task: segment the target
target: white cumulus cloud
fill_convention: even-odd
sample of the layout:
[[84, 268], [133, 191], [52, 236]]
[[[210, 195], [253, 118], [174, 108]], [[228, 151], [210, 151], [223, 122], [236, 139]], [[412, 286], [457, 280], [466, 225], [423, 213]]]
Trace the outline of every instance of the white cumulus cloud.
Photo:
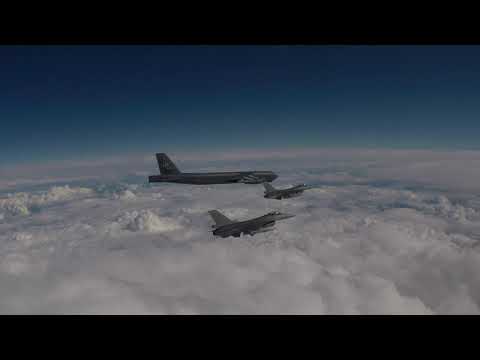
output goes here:
[[[360, 154], [324, 152], [322, 157], [305, 154], [303, 158], [278, 162], [270, 156], [262, 165], [279, 173], [278, 187], [299, 183], [317, 184], [316, 188], [305, 192], [301, 197], [280, 201], [264, 199], [261, 185], [230, 184], [205, 187], [167, 184], [147, 185], [133, 177], [99, 184], [53, 185], [43, 190], [7, 191], [0, 198], [0, 313], [39, 313], [274, 314], [474, 314], [480, 313], [480, 215], [480, 201], [473, 190], [473, 181], [455, 183], [455, 177], [438, 172], [439, 163], [449, 164], [462, 158], [459, 154], [403, 153], [378, 154], [371, 151]], [[274, 231], [250, 237], [220, 239], [212, 237], [208, 210], [217, 208], [233, 219], [247, 219], [274, 210], [295, 214], [294, 218], [278, 222]], [[466, 153], [464, 160], [475, 160], [478, 154]], [[404, 169], [405, 173], [391, 171], [395, 165]], [[259, 165], [257, 156], [250, 166]]]

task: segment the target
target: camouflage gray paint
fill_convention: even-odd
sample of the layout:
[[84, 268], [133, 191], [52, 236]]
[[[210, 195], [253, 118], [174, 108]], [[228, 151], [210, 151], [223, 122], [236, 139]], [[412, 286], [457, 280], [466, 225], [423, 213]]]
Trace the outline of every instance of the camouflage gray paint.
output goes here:
[[280, 200], [286, 198], [290, 198], [300, 196], [304, 191], [313, 188], [304, 184], [297, 185], [290, 188], [284, 189], [276, 189], [271, 185], [267, 183], [264, 183], [265, 191], [264, 198], [275, 199]]
[[218, 236], [224, 238], [231, 236], [235, 237], [239, 237], [243, 234], [252, 236], [258, 233], [272, 231], [276, 221], [294, 217], [296, 215], [284, 214], [274, 211], [259, 217], [244, 221], [240, 221], [236, 222], [231, 220], [216, 210], [212, 210], [208, 212], [216, 224], [211, 227], [215, 228], [212, 232], [214, 236]]

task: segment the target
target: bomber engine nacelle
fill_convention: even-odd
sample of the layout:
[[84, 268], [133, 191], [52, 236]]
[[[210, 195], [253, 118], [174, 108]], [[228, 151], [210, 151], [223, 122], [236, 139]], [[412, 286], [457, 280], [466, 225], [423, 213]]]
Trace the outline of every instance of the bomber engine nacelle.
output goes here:
[[265, 180], [261, 178], [257, 177], [253, 175], [248, 175], [244, 177], [239, 181], [239, 182], [247, 184], [259, 184], [264, 182]]

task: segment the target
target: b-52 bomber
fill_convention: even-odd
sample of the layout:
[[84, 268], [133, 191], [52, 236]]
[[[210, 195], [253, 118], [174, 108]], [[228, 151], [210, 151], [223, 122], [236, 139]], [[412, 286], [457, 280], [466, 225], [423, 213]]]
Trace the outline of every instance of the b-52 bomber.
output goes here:
[[165, 153], [157, 153], [156, 157], [160, 173], [160, 175], [152, 175], [148, 177], [149, 183], [164, 182], [201, 185], [238, 183], [251, 184], [258, 184], [275, 180], [279, 176], [271, 171], [249, 171], [227, 172], [188, 173], [184, 173], [180, 171]]
[[264, 198], [280, 200], [286, 198], [290, 198], [300, 196], [304, 191], [313, 188], [310, 186], [305, 185], [307, 184], [302, 184], [298, 185], [285, 189], [275, 189], [272, 185], [268, 183], [264, 183], [265, 191]]
[[214, 236], [218, 236], [224, 238], [231, 236], [235, 237], [239, 237], [243, 234], [252, 236], [258, 233], [272, 231], [274, 228], [275, 222], [281, 220], [294, 217], [296, 215], [285, 214], [275, 211], [271, 212], [259, 217], [244, 221], [233, 221], [228, 218], [216, 210], [207, 211], [215, 222], [215, 225], [212, 225], [213, 231], [212, 230]]

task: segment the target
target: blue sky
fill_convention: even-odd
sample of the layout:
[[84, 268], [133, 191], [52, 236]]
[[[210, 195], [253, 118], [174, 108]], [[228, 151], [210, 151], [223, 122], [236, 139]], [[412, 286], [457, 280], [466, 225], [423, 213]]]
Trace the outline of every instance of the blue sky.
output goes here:
[[480, 46], [98, 46], [0, 46], [0, 164], [86, 158], [142, 152], [216, 150], [240, 148], [363, 147], [477, 149], [480, 130]]

